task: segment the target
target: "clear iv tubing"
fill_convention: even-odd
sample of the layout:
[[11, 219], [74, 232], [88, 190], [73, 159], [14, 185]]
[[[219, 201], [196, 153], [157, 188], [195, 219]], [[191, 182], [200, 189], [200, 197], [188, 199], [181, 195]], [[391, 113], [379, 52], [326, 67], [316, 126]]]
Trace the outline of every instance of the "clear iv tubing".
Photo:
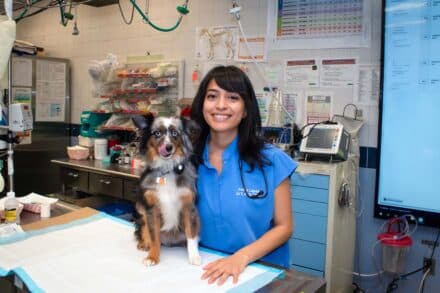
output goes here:
[[[256, 66], [259, 74], [263, 81], [268, 87], [270, 92], [273, 94], [273, 91], [271, 86], [269, 82], [265, 79], [263, 71], [260, 66], [260, 65], [255, 58], [253, 53], [248, 43], [246, 34], [244, 32], [240, 19], [238, 12], [237, 12], [235, 13], [234, 13], [236, 21], [237, 21], [241, 35], [242, 35], [245, 42], [246, 49], [247, 49], [250, 55], [252, 60]], [[277, 95], [275, 95], [275, 98], [279, 100], [278, 101], [279, 104], [283, 110], [287, 115], [292, 122], [292, 123], [296, 121], [295, 120], [294, 118], [288, 111], [285, 107], [283, 103], [279, 99]]]

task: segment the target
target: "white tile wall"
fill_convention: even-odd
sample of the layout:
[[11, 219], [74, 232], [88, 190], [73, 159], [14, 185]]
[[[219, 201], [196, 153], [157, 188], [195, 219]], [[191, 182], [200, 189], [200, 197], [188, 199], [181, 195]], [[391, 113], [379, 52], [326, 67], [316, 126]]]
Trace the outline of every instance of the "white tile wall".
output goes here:
[[[190, 0], [188, 7], [190, 11], [176, 31], [167, 33], [159, 32], [142, 22], [140, 14], [135, 11], [133, 24], [127, 25], [122, 21], [117, 4], [99, 8], [83, 5], [78, 6], [78, 27], [81, 35], [72, 36], [73, 21], [65, 27], [60, 24], [59, 9], [51, 9], [19, 22], [17, 34], [18, 38], [32, 42], [44, 48], [47, 56], [71, 59], [72, 69], [72, 123], [79, 123], [80, 112], [101, 101], [90, 97], [91, 82], [87, 72], [87, 67], [90, 61], [104, 59], [107, 53], [115, 53], [123, 63], [129, 55], [161, 54], [167, 59], [185, 59], [185, 97], [194, 96], [195, 90], [190, 81], [191, 70], [196, 63], [194, 58], [196, 26], [209, 26], [235, 24], [235, 20], [228, 12], [232, 1], [224, 0]], [[370, 48], [354, 49], [335, 49], [291, 50], [270, 52], [269, 60], [310, 57], [344, 57], [348, 56], [359, 57], [359, 62], [367, 64], [380, 63], [380, 29], [381, 1], [372, 1], [372, 24], [372, 44]], [[238, 2], [242, 8], [241, 19], [246, 35], [266, 34], [267, 5], [269, 0], [242, 0]], [[162, 27], [174, 26], [178, 16], [176, 6], [181, 5], [184, 1], [164, 0], [151, 0], [150, 5], [150, 17], [153, 22]], [[364, 111], [365, 125], [361, 132], [361, 146], [376, 146], [377, 124], [377, 106]], [[344, 104], [352, 102], [352, 92], [340, 89], [335, 95], [335, 114], [342, 110]], [[250, 75], [256, 89], [260, 90], [264, 85], [255, 73], [254, 65], [249, 65]], [[132, 8], [127, 0], [121, 0], [124, 13], [129, 16]], [[143, 8], [143, 3], [139, 2], [140, 7]]]

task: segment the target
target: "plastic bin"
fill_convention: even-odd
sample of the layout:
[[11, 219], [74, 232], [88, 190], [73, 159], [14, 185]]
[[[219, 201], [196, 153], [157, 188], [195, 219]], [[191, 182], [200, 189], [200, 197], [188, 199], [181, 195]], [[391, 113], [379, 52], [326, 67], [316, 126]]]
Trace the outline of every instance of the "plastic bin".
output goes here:
[[112, 204], [107, 204], [98, 208], [97, 209], [110, 215], [113, 216], [130, 221], [131, 221], [134, 210], [134, 208], [133, 204], [125, 203], [110, 203]]
[[[387, 231], [378, 235], [378, 239], [382, 246], [382, 266], [383, 270], [387, 272], [399, 274], [403, 272], [405, 268], [406, 261], [406, 257], [410, 248], [412, 244], [412, 239], [407, 235], [401, 231], [400, 226], [402, 221], [400, 218], [396, 218], [389, 221], [387, 227]], [[397, 231], [393, 231], [393, 225], [397, 227]]]

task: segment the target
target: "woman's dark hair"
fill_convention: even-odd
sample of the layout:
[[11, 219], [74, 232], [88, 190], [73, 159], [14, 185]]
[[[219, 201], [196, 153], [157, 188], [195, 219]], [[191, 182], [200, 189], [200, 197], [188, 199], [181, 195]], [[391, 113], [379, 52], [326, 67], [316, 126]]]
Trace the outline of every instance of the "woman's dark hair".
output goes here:
[[249, 164], [252, 170], [256, 166], [260, 168], [270, 163], [268, 161], [261, 152], [264, 147], [264, 139], [260, 136], [261, 130], [261, 119], [259, 111], [257, 99], [252, 85], [246, 74], [241, 70], [234, 66], [219, 66], [210, 70], [202, 80], [192, 104], [191, 113], [191, 118], [201, 126], [201, 133], [199, 142], [194, 148], [197, 159], [197, 163], [203, 162], [202, 157], [206, 140], [210, 131], [210, 127], [206, 122], [203, 115], [203, 107], [208, 85], [214, 79], [218, 86], [224, 90], [230, 92], [238, 93], [243, 100], [247, 115], [243, 118], [238, 127], [238, 150], [240, 159]]

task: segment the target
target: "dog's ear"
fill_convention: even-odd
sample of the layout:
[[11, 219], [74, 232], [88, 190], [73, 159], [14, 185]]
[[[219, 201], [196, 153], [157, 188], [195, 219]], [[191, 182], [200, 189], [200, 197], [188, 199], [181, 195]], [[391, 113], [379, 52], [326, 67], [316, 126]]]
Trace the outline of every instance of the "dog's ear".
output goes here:
[[154, 119], [154, 116], [150, 114], [145, 116], [140, 115], [136, 115], [132, 117], [132, 119], [135, 125], [138, 129], [143, 131], [145, 129], [149, 127]]
[[150, 134], [150, 129], [154, 119], [154, 116], [151, 114], [145, 116], [139, 115], [132, 117], [132, 119], [136, 127], [139, 129], [140, 133], [141, 141], [140, 139], [139, 150], [142, 155], [143, 154], [145, 153], [146, 147]]
[[199, 138], [201, 131], [201, 127], [194, 121], [186, 117], [181, 116], [180, 118], [182, 123], [184, 132], [186, 133], [189, 138], [192, 145], [194, 146], [197, 142]]

